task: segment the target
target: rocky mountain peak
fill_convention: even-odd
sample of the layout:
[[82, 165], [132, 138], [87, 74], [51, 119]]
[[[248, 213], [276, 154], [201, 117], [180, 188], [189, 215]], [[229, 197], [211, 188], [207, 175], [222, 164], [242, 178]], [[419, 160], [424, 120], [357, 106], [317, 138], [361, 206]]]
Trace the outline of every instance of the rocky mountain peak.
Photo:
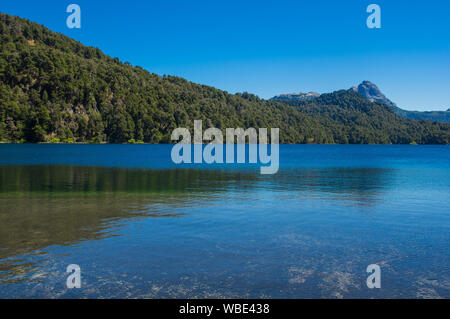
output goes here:
[[362, 95], [367, 99], [372, 102], [379, 102], [384, 103], [390, 106], [395, 107], [396, 105], [385, 96], [376, 85], [369, 81], [366, 80], [357, 86], [352, 87], [351, 90], [357, 92]]

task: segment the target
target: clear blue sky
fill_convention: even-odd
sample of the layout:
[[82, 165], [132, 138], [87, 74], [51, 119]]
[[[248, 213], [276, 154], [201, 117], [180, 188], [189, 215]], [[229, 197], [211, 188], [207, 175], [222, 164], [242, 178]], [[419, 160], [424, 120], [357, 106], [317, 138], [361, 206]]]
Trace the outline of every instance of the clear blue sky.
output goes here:
[[[450, 109], [450, 0], [409, 1], [395, 0], [335, 0], [258, 1], [212, 0], [203, 1], [146, 0], [110, 1], [100, 0], [59, 0], [21, 1], [3, 0], [0, 4], [0, 11], [23, 17], [74, 38], [85, 44], [98, 47], [107, 54], [143, 67], [154, 73], [178, 75], [195, 82], [214, 86], [232, 93], [246, 91], [268, 98], [280, 93], [307, 91], [328, 92], [353, 86], [366, 79], [376, 83], [384, 93], [399, 106], [411, 110]], [[71, 3], [79, 4], [82, 10], [82, 29], [71, 29], [66, 28], [66, 6]], [[382, 13], [382, 29], [368, 29], [366, 7], [372, 3], [380, 5]]]

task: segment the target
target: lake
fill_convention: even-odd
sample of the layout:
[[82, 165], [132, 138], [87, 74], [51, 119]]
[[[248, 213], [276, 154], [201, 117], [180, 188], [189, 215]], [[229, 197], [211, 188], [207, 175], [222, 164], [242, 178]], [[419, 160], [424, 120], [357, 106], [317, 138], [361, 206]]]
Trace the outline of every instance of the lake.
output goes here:
[[[209, 165], [205, 164], [175, 165], [170, 159], [171, 145], [16, 145], [0, 144], [0, 298], [450, 298], [450, 146], [370, 145], [280, 145], [280, 171], [274, 175], [260, 175], [258, 164]], [[381, 289], [368, 289], [366, 266], [377, 263], [381, 269]], [[81, 269], [81, 289], [68, 289], [66, 267], [76, 263]]]

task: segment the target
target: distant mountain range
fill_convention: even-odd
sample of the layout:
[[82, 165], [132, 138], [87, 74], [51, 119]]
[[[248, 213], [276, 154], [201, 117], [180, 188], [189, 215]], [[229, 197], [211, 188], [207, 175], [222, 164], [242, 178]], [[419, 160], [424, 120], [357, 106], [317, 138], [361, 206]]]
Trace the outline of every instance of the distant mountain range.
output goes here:
[[193, 120], [202, 120], [206, 127], [217, 127], [223, 131], [227, 128], [280, 128], [280, 143], [351, 144], [450, 144], [450, 124], [406, 119], [394, 113], [392, 107], [377, 101], [372, 102], [359, 93], [349, 89], [326, 94], [309, 93], [286, 96], [283, 101], [265, 100], [248, 93], [231, 94], [213, 87], [194, 83], [176, 76], [160, 76], [106, 55], [98, 48], [88, 47], [61, 34], [53, 32], [41, 25], [16, 17], [0, 13], [0, 143], [21, 142], [42, 143], [172, 143], [171, 134], [176, 127], [185, 127], [193, 131]]
[[[367, 80], [356, 86], [349, 89], [360, 94], [371, 102], [378, 102], [386, 104], [393, 109], [396, 114], [408, 119], [437, 121], [441, 122], [450, 123], [450, 108], [446, 111], [410, 111], [399, 108], [398, 106], [386, 97], [376, 85]], [[308, 93], [303, 93], [283, 94], [273, 97], [272, 100], [281, 101], [310, 101], [320, 96], [320, 94], [313, 92]]]

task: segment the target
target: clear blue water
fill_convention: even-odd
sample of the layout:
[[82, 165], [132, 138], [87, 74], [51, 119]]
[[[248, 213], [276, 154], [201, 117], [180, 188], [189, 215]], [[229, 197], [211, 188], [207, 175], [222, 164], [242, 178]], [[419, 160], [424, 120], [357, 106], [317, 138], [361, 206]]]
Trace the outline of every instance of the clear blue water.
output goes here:
[[[175, 165], [170, 160], [170, 145], [0, 145], [0, 298], [225, 298], [229, 297], [260, 298], [450, 298], [450, 146], [280, 145], [280, 171], [275, 175], [259, 175], [259, 165]], [[77, 263], [81, 267], [82, 289], [66, 289], [66, 266]], [[366, 285], [366, 266], [377, 263], [381, 268], [381, 289], [369, 289]]]

